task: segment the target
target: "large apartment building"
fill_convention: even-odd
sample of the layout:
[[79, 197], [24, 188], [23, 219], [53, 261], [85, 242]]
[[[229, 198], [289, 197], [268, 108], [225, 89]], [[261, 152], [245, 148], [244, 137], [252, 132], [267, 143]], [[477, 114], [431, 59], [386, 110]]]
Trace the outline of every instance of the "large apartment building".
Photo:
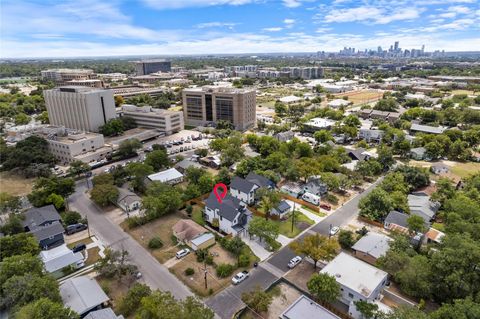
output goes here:
[[36, 132], [35, 135], [43, 137], [47, 140], [49, 150], [62, 164], [67, 164], [75, 160], [79, 160], [86, 163], [98, 161], [103, 159], [112, 154], [113, 150], [111, 146], [105, 144], [103, 135], [94, 133], [77, 131], [60, 126], [47, 126]]
[[134, 105], [130, 105], [124, 104], [120, 113], [123, 116], [127, 116], [133, 118], [138, 126], [143, 127], [156, 129], [166, 133], [168, 135], [178, 132], [184, 129], [184, 121], [183, 112], [179, 111], [172, 111], [161, 109], [152, 108], [151, 106], [138, 107]]
[[71, 85], [93, 87], [102, 87], [102, 81], [98, 79], [95, 73], [90, 69], [50, 69], [41, 71], [41, 75], [42, 79], [54, 82], [57, 86]]
[[253, 89], [242, 89], [221, 87], [206, 86], [198, 88], [183, 89], [183, 107], [185, 123], [188, 125], [193, 126], [213, 124], [220, 120], [225, 120], [231, 122], [234, 126], [236, 130], [245, 130], [254, 126], [256, 122], [256, 91]]
[[169, 61], [164, 60], [160, 59], [156, 59], [152, 60], [146, 60], [135, 62], [136, 75], [147, 75], [152, 73], [163, 72], [171, 72], [171, 62]]
[[110, 120], [116, 117], [113, 91], [107, 90], [85, 87], [67, 86], [49, 90], [43, 92], [50, 122], [53, 125], [64, 126], [67, 128], [85, 131], [98, 132], [99, 128]]

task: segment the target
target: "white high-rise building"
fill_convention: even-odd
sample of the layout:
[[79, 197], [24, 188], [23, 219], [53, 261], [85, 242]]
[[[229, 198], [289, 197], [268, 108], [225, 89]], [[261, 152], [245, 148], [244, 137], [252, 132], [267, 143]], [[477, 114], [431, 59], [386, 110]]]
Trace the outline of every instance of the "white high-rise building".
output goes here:
[[111, 119], [116, 117], [114, 97], [113, 91], [86, 87], [67, 86], [44, 91], [44, 95], [47, 111], [48, 111], [50, 124], [54, 125], [63, 126], [67, 128], [85, 131], [98, 132], [100, 126], [104, 125]]

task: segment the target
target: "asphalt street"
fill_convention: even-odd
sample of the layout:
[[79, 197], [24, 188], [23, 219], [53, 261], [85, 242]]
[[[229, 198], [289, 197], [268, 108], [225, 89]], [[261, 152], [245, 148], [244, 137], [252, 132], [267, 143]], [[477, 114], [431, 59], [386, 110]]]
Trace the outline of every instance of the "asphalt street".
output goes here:
[[[268, 259], [261, 263], [257, 268], [252, 270], [248, 279], [236, 286], [230, 286], [218, 294], [208, 299], [205, 303], [214, 310], [221, 318], [230, 319], [236, 313], [246, 305], [241, 300], [242, 293], [250, 291], [258, 285], [265, 289], [290, 270], [287, 266], [288, 262], [297, 255], [287, 246], [281, 249]], [[307, 230], [295, 240], [301, 240], [307, 235], [317, 233], [328, 236], [330, 229], [330, 225], [340, 227], [349, 223], [354, 217], [358, 215], [358, 205], [360, 200], [371, 192], [383, 178], [380, 178], [361, 193], [349, 201], [323, 220]]]
[[185, 285], [169, 272], [167, 268], [161, 264], [145, 249], [127, 233], [122, 230], [119, 226], [107, 218], [102, 210], [99, 208], [90, 200], [85, 192], [87, 188], [85, 181], [83, 180], [77, 183], [76, 192], [69, 197], [70, 209], [80, 212], [82, 215], [87, 216], [89, 224], [91, 228], [91, 233], [101, 240], [107, 246], [117, 250], [124, 249], [128, 251], [131, 262], [138, 266], [139, 270], [142, 274], [142, 280], [153, 289], [159, 289], [163, 291], [170, 291], [175, 298], [182, 299], [194, 295]]

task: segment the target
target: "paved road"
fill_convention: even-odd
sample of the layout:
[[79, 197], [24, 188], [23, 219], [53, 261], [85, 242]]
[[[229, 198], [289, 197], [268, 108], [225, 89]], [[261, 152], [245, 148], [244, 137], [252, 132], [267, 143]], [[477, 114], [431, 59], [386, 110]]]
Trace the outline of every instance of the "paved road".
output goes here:
[[[271, 257], [260, 264], [257, 269], [254, 269], [247, 280], [237, 286], [232, 286], [227, 288], [223, 291], [207, 300], [206, 304], [212, 308], [221, 318], [230, 319], [238, 311], [246, 305], [240, 299], [243, 292], [251, 291], [256, 285], [260, 285], [262, 288], [266, 288], [290, 270], [287, 266], [288, 262], [297, 255], [286, 246], [281, 249]], [[343, 226], [349, 223], [351, 219], [358, 215], [358, 204], [360, 200], [372, 191], [383, 178], [381, 178], [361, 193], [355, 197], [324, 219], [303, 233], [297, 240], [302, 240], [306, 235], [318, 233], [325, 235], [329, 235], [330, 226]]]
[[193, 296], [193, 293], [161, 264], [145, 249], [127, 233], [122, 230], [119, 226], [108, 219], [103, 212], [85, 195], [86, 187], [84, 180], [77, 183], [76, 191], [69, 199], [69, 204], [72, 210], [75, 210], [88, 217], [88, 221], [91, 228], [91, 232], [107, 246], [117, 249], [124, 249], [128, 251], [132, 262], [138, 266], [143, 276], [143, 280], [153, 289], [159, 289], [163, 291], [170, 291], [175, 298], [183, 299], [189, 296]]

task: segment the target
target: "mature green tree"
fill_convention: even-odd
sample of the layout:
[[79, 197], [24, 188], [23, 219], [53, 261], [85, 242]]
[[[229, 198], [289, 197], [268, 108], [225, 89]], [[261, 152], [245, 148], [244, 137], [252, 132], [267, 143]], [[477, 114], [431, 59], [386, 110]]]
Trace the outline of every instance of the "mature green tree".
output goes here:
[[334, 277], [324, 273], [318, 274], [313, 274], [307, 283], [307, 287], [310, 293], [320, 300], [320, 301], [330, 303], [335, 301], [340, 295], [340, 286]]
[[348, 126], [357, 127], [361, 125], [361, 123], [359, 119], [356, 115], [350, 114], [343, 119], [343, 123]]
[[136, 274], [138, 269], [136, 265], [130, 263], [130, 259], [128, 251], [124, 250], [118, 251], [107, 248], [105, 251], [105, 257], [101, 259], [98, 263], [96, 263], [94, 268], [98, 273], [98, 274], [107, 278], [114, 278], [118, 280], [121, 280], [125, 278], [129, 281], [133, 280]]
[[168, 157], [167, 152], [164, 150], [153, 150], [155, 151], [148, 153], [144, 162], [147, 165], [151, 166], [154, 170], [155, 171], [160, 171], [161, 169], [168, 168], [170, 165], [170, 161]]
[[386, 111], [388, 111], [395, 112], [398, 106], [396, 99], [390, 97], [388, 98], [379, 100], [375, 106], [374, 107], [375, 110]]
[[13, 235], [0, 237], [0, 262], [5, 258], [10, 257], [16, 255], [21, 255], [25, 254], [36, 255], [40, 252], [40, 249], [37, 241], [33, 235], [29, 233], [21, 233]]
[[114, 136], [122, 134], [124, 132], [125, 128], [121, 119], [120, 118], [116, 118], [110, 120], [105, 124], [99, 128], [99, 132], [104, 135], [107, 136]]
[[279, 193], [273, 190], [265, 189], [259, 189], [258, 191], [257, 189], [257, 194], [260, 199], [260, 206], [265, 214], [265, 218], [268, 219], [271, 213], [272, 209], [276, 208], [280, 202], [281, 201], [281, 197]]
[[55, 302], [61, 302], [57, 281], [51, 276], [40, 275], [31, 273], [27, 273], [21, 277], [16, 275], [9, 278], [2, 284], [1, 289], [0, 308], [7, 308], [16, 309], [34, 301], [45, 297]]
[[126, 316], [129, 316], [135, 313], [141, 303], [142, 298], [149, 296], [152, 292], [149, 286], [145, 285], [146, 284], [135, 283], [128, 291], [126, 295], [122, 299], [120, 303], [119, 309], [120, 313]]
[[181, 301], [176, 300], [169, 292], [155, 291], [149, 296], [142, 298], [140, 307], [136, 314], [136, 319], [142, 319], [146, 318], [151, 319], [181, 319], [185, 318], [198, 319], [214, 319], [214, 312], [205, 306], [204, 304], [193, 297], [188, 297]]
[[148, 187], [146, 193], [142, 200], [142, 206], [146, 211], [146, 215], [150, 221], [163, 215], [177, 211], [181, 207], [182, 203], [182, 196], [178, 190], [174, 187], [170, 185], [158, 182], [152, 182]]
[[320, 130], [314, 133], [314, 137], [317, 143], [325, 143], [328, 141], [332, 141], [333, 139], [333, 137], [330, 131], [324, 130]]
[[140, 192], [144, 192], [145, 190], [145, 178], [149, 175], [154, 173], [154, 169], [149, 165], [142, 163], [131, 163], [127, 165], [126, 170], [129, 176], [133, 177], [132, 181], [131, 179], [131, 184], [134, 189]]
[[374, 159], [371, 159], [367, 161], [361, 161], [357, 163], [355, 170], [364, 176], [375, 176], [381, 174], [383, 168], [381, 163]]
[[203, 194], [208, 193], [212, 191], [214, 186], [216, 182], [214, 177], [211, 173], [207, 172], [201, 176], [198, 181], [198, 187], [202, 195]]
[[332, 238], [329, 238], [319, 234], [314, 235], [306, 235], [302, 241], [294, 241], [288, 246], [299, 255], [306, 255], [314, 261], [314, 268], [316, 268], [318, 260], [322, 260], [329, 261], [333, 259], [337, 254], [340, 248], [340, 247], [336, 239]]
[[109, 184], [98, 184], [94, 185], [90, 193], [91, 198], [94, 202], [100, 206], [105, 207], [111, 204], [115, 204], [118, 198], [119, 194], [119, 190], [115, 185]]
[[71, 162], [68, 170], [67, 173], [73, 175], [78, 176], [87, 172], [91, 170], [91, 167], [86, 163], [79, 160], [74, 160], [76, 161]]
[[8, 218], [0, 228], [0, 232], [3, 232], [5, 236], [6, 235], [11, 235], [18, 234], [24, 232], [23, 220], [22, 215], [19, 215], [15, 213], [9, 213]]
[[407, 218], [407, 222], [408, 228], [411, 233], [416, 233], [420, 232], [423, 233], [426, 229], [425, 223], [424, 219], [420, 216], [416, 215], [412, 215]]
[[33, 256], [28, 254], [21, 255], [15, 255], [7, 257], [2, 260], [0, 276], [0, 285], [7, 281], [8, 278], [15, 276], [22, 276], [28, 273], [42, 275], [43, 271], [44, 271], [43, 264], [37, 256]]
[[92, 182], [94, 186], [97, 185], [105, 184], [109, 184], [113, 185], [114, 183], [114, 178], [113, 174], [105, 173], [100, 173], [102, 174], [96, 175], [92, 178]]
[[63, 214], [62, 215], [62, 219], [65, 225], [70, 225], [78, 223], [81, 221], [82, 217], [78, 212], [74, 211], [68, 211]]
[[187, 168], [185, 172], [185, 177], [187, 181], [191, 184], [198, 184], [200, 177], [206, 174], [207, 172], [206, 170], [202, 168], [198, 168], [193, 166], [191, 166]]
[[368, 319], [375, 318], [378, 313], [378, 305], [374, 303], [370, 303], [366, 301], [362, 300], [359, 300], [354, 302], [355, 305], [357, 310], [362, 314], [364, 319]]
[[416, 189], [430, 185], [429, 173], [426, 169], [418, 167], [403, 165], [395, 169], [395, 172], [399, 172], [403, 174], [406, 182], [409, 185], [410, 191], [416, 190]]
[[465, 299], [461, 299], [455, 300], [453, 304], [445, 303], [437, 310], [430, 314], [430, 319], [473, 319], [480, 318], [480, 303], [477, 296], [476, 302], [472, 297], [468, 297]]
[[70, 309], [64, 308], [61, 302], [54, 302], [46, 298], [41, 298], [34, 302], [28, 304], [22, 307], [19, 311], [15, 313], [15, 319], [49, 319], [53, 318], [58, 319], [79, 319], [80, 317], [74, 312]]
[[273, 221], [264, 219], [259, 217], [255, 217], [250, 221], [248, 231], [250, 236], [255, 235], [269, 243], [273, 243], [279, 235], [279, 225]]
[[60, 196], [65, 199], [72, 194], [75, 190], [75, 183], [73, 179], [69, 178], [64, 178], [53, 176], [48, 178], [40, 178], [35, 181], [32, 192], [28, 196], [29, 201], [36, 207], [40, 207], [45, 205], [49, 203], [48, 198], [51, 194], [56, 194]]
[[443, 150], [442, 145], [436, 141], [425, 144], [424, 146], [426, 150], [425, 155], [430, 159], [435, 160], [442, 156]]
[[20, 199], [18, 196], [14, 196], [5, 192], [0, 192], [0, 213], [14, 212], [19, 209], [21, 204]]
[[420, 255], [416, 255], [409, 259], [404, 268], [397, 272], [394, 276], [395, 280], [399, 283], [401, 290], [411, 296], [421, 298], [428, 298], [431, 294], [432, 290], [431, 277], [432, 272], [431, 271], [430, 263], [427, 257]]
[[254, 290], [247, 292], [242, 293], [241, 299], [249, 308], [253, 309], [256, 313], [264, 312], [268, 311], [270, 305], [273, 300], [273, 296], [269, 293], [264, 291], [260, 286], [256, 286]]
[[136, 151], [142, 148], [142, 146], [141, 142], [137, 139], [133, 138], [134, 139], [129, 139], [121, 142], [117, 151], [117, 154], [121, 157], [127, 157], [136, 154]]
[[343, 249], [349, 249], [355, 244], [355, 240], [353, 236], [353, 232], [348, 230], [342, 230], [339, 232], [338, 241], [340, 245]]
[[216, 181], [224, 184], [229, 185], [231, 180], [231, 175], [228, 168], [224, 167], [222, 167], [219, 171], [217, 176], [216, 177]]
[[369, 194], [365, 197], [361, 199], [359, 205], [360, 211], [360, 215], [367, 218], [374, 220], [383, 220], [394, 207], [393, 202], [388, 193], [381, 188], [377, 187]]
[[383, 144], [378, 147], [377, 151], [378, 155], [377, 161], [381, 164], [384, 170], [385, 170], [391, 167], [395, 162], [393, 158], [393, 153], [391, 148]]

